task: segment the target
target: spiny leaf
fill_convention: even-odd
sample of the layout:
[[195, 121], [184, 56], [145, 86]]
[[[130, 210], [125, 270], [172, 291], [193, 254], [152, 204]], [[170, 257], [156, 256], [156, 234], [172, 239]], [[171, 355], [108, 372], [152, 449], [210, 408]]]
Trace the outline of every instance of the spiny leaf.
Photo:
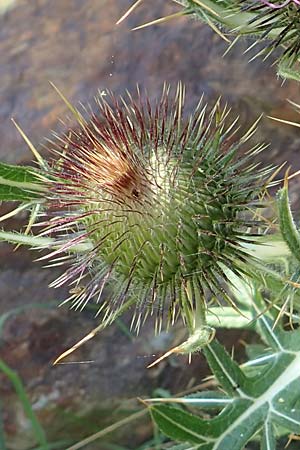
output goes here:
[[178, 445], [175, 445], [169, 448], [171, 449], [168, 450], [197, 450], [202, 448], [203, 450], [203, 446], [193, 445], [192, 446], [189, 444], [182, 444]]
[[[226, 397], [230, 403], [216, 416], [206, 420], [175, 407], [157, 404], [151, 407], [151, 415], [163, 433], [176, 441], [198, 445], [184, 448], [198, 448], [202, 450], [222, 450], [226, 449], [237, 450], [242, 450], [250, 439], [259, 432], [262, 450], [274, 449], [276, 441], [276, 431], [279, 427], [295, 434], [300, 432], [300, 330], [285, 332], [278, 326], [275, 332], [272, 328], [272, 318], [265, 315], [258, 318], [260, 333], [271, 348], [274, 354], [269, 354], [267, 359], [259, 356], [247, 364], [252, 366], [252, 376], [247, 375], [247, 370], [238, 366], [220, 344], [215, 341], [207, 346], [204, 351], [211, 369], [220, 384], [222, 390], [226, 392]], [[218, 390], [214, 398], [211, 392], [207, 395], [205, 407], [212, 407], [220, 402]], [[191, 397], [187, 397], [187, 405]], [[193, 401], [198, 397], [194, 394]], [[185, 397], [180, 402], [184, 404]], [[259, 362], [264, 359], [263, 363]], [[199, 397], [203, 396], [202, 392]]]
[[291, 209], [289, 203], [287, 177], [283, 188], [279, 190], [278, 195], [278, 205], [279, 217], [280, 229], [283, 236], [291, 252], [299, 262], [300, 260], [300, 235], [292, 216]]
[[270, 420], [266, 420], [263, 426], [263, 431], [261, 445], [261, 450], [271, 450], [276, 448], [276, 443], [274, 426]]
[[[57, 240], [47, 237], [43, 237], [31, 235], [26, 235], [21, 233], [13, 232], [7, 232], [0, 230], [0, 241], [8, 242], [13, 244], [22, 245], [26, 245], [30, 247], [37, 248], [46, 247], [55, 249], [59, 248], [59, 244], [55, 241]], [[79, 253], [88, 251], [91, 249], [91, 245], [88, 241], [87, 243], [75, 245], [71, 250], [70, 248], [70, 252], [77, 252]]]
[[[182, 15], [191, 16], [208, 25], [223, 39], [230, 43], [229, 50], [238, 41], [239, 37], [247, 35], [254, 37], [255, 41], [248, 48], [246, 53], [254, 51], [254, 56], [249, 60], [251, 61], [262, 55], [266, 59], [275, 50], [281, 47], [282, 51], [277, 59], [278, 65], [278, 74], [285, 78], [290, 78], [299, 81], [298, 67], [300, 54], [300, 21], [298, 0], [267, 2], [263, 0], [258, 1], [240, 0], [172, 0], [182, 6], [182, 10], [168, 17], [164, 17], [134, 28], [138, 29], [158, 23], [164, 23], [170, 18]], [[134, 9], [134, 4], [128, 11], [127, 17]], [[233, 42], [229, 39], [232, 35], [234, 38]], [[263, 46], [259, 46], [259, 50], [255, 51], [262, 42]]]
[[207, 438], [203, 437], [205, 424], [202, 420], [196, 416], [179, 409], [165, 405], [162, 405], [158, 407], [152, 407], [150, 410], [152, 416], [156, 423], [162, 430], [166, 434], [173, 439], [182, 441], [186, 441], [197, 444], [201, 443], [205, 443], [206, 439]]
[[4, 163], [0, 163], [0, 201], [27, 201], [37, 199], [41, 197], [41, 193], [45, 192], [45, 188], [41, 182], [37, 171], [33, 168], [6, 164]]
[[285, 79], [292, 79], [296, 81], [300, 81], [300, 73], [298, 65], [290, 65], [289, 62], [284, 59], [281, 59], [278, 64], [277, 67], [277, 75], [282, 78]]
[[[245, 377], [242, 371], [236, 363], [228, 357], [228, 355], [224, 348], [215, 340], [204, 349], [204, 353], [209, 364], [216, 378], [219, 382], [226, 390], [226, 392], [233, 396], [235, 395], [236, 391], [241, 385], [241, 380], [245, 381]], [[236, 379], [239, 379], [239, 383], [237, 383]]]
[[175, 445], [171, 447], [170, 446], [170, 450], [194, 450], [199, 448], [199, 446], [195, 445], [197, 446], [192, 446], [189, 444], [178, 444], [180, 445]]

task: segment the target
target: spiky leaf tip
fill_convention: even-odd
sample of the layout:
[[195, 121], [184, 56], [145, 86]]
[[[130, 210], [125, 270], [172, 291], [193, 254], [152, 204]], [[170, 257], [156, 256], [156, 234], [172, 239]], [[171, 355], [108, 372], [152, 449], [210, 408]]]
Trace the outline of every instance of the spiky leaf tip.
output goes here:
[[265, 43], [263, 52], [269, 54], [274, 50], [281, 46], [283, 47], [283, 51], [279, 57], [279, 61], [284, 61], [285, 65], [291, 67], [295, 65], [300, 55], [300, 2], [297, 0], [288, 0], [284, 1], [276, 0], [272, 1], [265, 0], [261, 0], [257, 2], [251, 2], [247, 0], [240, 1], [243, 11], [248, 11], [253, 16], [248, 23], [253, 29], [253, 33], [259, 41], [264, 41]]

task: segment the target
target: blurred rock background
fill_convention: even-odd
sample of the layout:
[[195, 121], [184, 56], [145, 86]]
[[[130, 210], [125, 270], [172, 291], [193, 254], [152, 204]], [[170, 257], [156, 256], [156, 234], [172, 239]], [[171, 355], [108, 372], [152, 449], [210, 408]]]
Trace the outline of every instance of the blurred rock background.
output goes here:
[[[59, 129], [59, 120], [67, 114], [66, 107], [49, 83], [53, 82], [73, 104], [92, 102], [97, 90], [110, 89], [118, 94], [135, 89], [136, 84], [146, 88], [153, 99], [159, 95], [164, 81], [174, 84], [181, 80], [187, 87], [186, 110], [192, 109], [203, 92], [209, 102], [221, 95], [241, 117], [241, 121], [246, 128], [263, 112], [258, 138], [272, 144], [263, 157], [270, 162], [280, 164], [287, 159], [295, 171], [300, 169], [299, 148], [299, 134], [296, 128], [272, 122], [266, 115], [297, 121], [298, 117], [287, 102], [287, 98], [300, 103], [299, 84], [277, 80], [271, 58], [264, 62], [260, 59], [248, 64], [247, 41], [240, 42], [223, 58], [226, 45], [212, 30], [190, 19], [184, 18], [132, 32], [132, 27], [177, 11], [176, 5], [170, 0], [145, 1], [128, 20], [117, 26], [116, 22], [133, 2], [129, 0], [0, 0], [0, 159], [9, 163], [30, 163], [32, 155], [11, 121], [12, 116], [39, 149], [46, 154], [47, 138], [51, 137], [51, 130]], [[177, 393], [200, 382], [207, 369], [201, 354], [195, 357], [186, 371], [186, 358], [170, 359], [152, 371], [145, 368], [155, 354], [162, 352], [181, 339], [180, 330], [153, 338], [153, 328], [149, 323], [138, 338], [129, 334], [126, 320], [108, 329], [77, 351], [68, 361], [75, 364], [52, 366], [53, 359], [98, 324], [92, 309], [78, 313], [55, 307], [68, 293], [63, 290], [50, 290], [47, 285], [59, 274], [58, 270], [43, 269], [41, 264], [32, 262], [37, 254], [21, 247], [14, 253], [11, 246], [1, 243], [0, 248], [0, 356], [22, 379], [35, 411], [50, 440], [69, 439], [76, 441], [125, 416], [128, 410], [134, 411], [142, 407], [135, 399], [139, 396], [151, 396], [157, 386]], [[1, 414], [9, 450], [27, 450], [36, 447], [30, 426], [10, 381], [0, 372]], [[105, 439], [135, 448], [152, 434], [150, 421], [143, 419]], [[21, 229], [26, 222], [26, 216], [21, 215], [5, 224], [6, 229]], [[103, 450], [110, 448], [106, 442], [98, 441], [83, 448]], [[241, 335], [226, 333], [226, 342], [229, 348]], [[299, 183], [295, 179], [291, 191], [296, 200]], [[75, 361], [93, 361], [83, 365]], [[0, 211], [6, 211], [7, 204]]]

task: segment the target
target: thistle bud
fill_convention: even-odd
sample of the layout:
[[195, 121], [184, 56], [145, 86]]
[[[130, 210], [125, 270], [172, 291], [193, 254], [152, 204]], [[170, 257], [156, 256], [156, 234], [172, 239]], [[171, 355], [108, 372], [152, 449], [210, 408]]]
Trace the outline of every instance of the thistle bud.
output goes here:
[[[78, 127], [53, 141], [51, 149], [57, 156], [48, 172], [48, 210], [54, 217], [45, 219], [43, 234], [55, 236], [56, 246], [47, 257], [53, 260], [65, 262], [63, 254], [69, 254], [68, 268], [51, 286], [58, 287], [66, 283], [70, 285], [70, 296], [67, 300], [77, 309], [82, 309], [91, 299], [99, 304], [99, 313], [106, 324], [111, 323], [115, 317], [126, 309], [132, 306], [134, 327], [138, 330], [148, 314], [155, 314], [158, 331], [164, 321], [169, 324], [182, 316], [191, 333], [202, 323], [206, 342], [213, 333], [205, 326], [206, 299], [231, 300], [222, 285], [228, 267], [237, 275], [248, 273], [251, 258], [244, 248], [245, 242], [251, 242], [257, 223], [250, 212], [260, 203], [270, 169], [259, 170], [253, 158], [264, 146], [256, 145], [250, 149], [245, 145], [255, 130], [255, 124], [243, 137], [235, 138], [237, 120], [230, 121], [229, 111], [226, 106], [222, 109], [219, 101], [210, 109], [201, 100], [190, 117], [183, 117], [184, 89], [180, 83], [174, 96], [166, 86], [158, 102], [152, 107], [146, 96], [137, 91], [136, 101], [128, 94], [126, 98], [116, 99], [111, 93], [97, 98], [98, 114], [90, 113], [88, 119], [70, 106], [78, 121]], [[79, 246], [86, 251], [75, 251]], [[241, 149], [245, 156], [238, 154]]]

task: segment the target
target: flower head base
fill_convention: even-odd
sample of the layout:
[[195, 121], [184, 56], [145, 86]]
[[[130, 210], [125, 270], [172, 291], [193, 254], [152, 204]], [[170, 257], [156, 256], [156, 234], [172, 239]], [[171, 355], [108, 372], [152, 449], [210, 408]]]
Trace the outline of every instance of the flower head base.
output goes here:
[[[52, 150], [60, 156], [52, 166], [48, 200], [51, 211], [56, 210], [55, 218], [47, 219], [44, 233], [56, 236], [58, 247], [47, 256], [57, 261], [62, 253], [69, 253], [71, 266], [52, 284], [55, 288], [66, 282], [71, 285], [69, 300], [75, 308], [83, 308], [92, 297], [97, 302], [104, 321], [108, 323], [129, 306], [135, 305], [133, 320], [137, 329], [149, 313], [156, 313], [158, 330], [164, 318], [172, 324], [180, 313], [191, 330], [195, 327], [195, 312], [204, 307], [206, 293], [210, 291], [210, 297], [231, 299], [221, 286], [228, 267], [237, 274], [247, 273], [249, 257], [243, 245], [253, 239], [251, 232], [257, 225], [249, 212], [260, 200], [265, 187], [265, 176], [271, 169], [259, 170], [252, 157], [264, 147], [258, 145], [247, 152], [246, 156], [238, 158], [237, 154], [255, 131], [255, 125], [241, 138], [234, 142], [236, 120], [229, 124], [227, 107], [221, 110], [219, 100], [210, 111], [201, 101], [189, 119], [183, 119], [184, 90], [180, 84], [174, 97], [165, 86], [160, 100], [153, 108], [138, 90], [136, 102], [130, 95], [118, 100], [110, 94], [109, 101], [101, 96], [97, 98], [100, 115], [91, 113], [88, 121], [77, 111], [73, 111], [79, 121], [79, 130], [66, 133], [54, 143]], [[80, 244], [86, 244], [90, 250], [81, 253], [73, 251]]]

